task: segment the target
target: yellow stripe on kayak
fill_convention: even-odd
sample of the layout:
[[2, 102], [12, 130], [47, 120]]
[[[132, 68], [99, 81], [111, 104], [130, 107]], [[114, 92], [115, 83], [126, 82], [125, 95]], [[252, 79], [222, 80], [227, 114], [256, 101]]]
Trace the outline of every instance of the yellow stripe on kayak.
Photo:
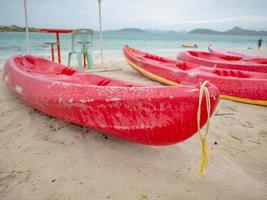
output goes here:
[[244, 103], [258, 105], [267, 106], [267, 101], [261, 100], [255, 100], [243, 98], [232, 96], [224, 95], [220, 95], [221, 98], [230, 100], [238, 102], [242, 102]]
[[152, 73], [147, 71], [141, 67], [136, 64], [133, 63], [126, 58], [126, 59], [130, 66], [136, 70], [137, 71], [144, 75], [146, 77], [152, 80], [154, 80], [167, 85], [174, 86], [183, 86], [183, 85], [166, 79]]
[[[142, 74], [146, 77], [152, 80], [157, 81], [164, 84], [172, 86], [183, 86], [183, 85], [169, 80], [161, 77], [152, 73], [147, 71], [141, 67], [134, 63], [133, 63], [126, 58], [127, 61], [131, 67]], [[267, 106], [267, 101], [261, 100], [255, 100], [244, 98], [237, 97], [233, 96], [225, 95], [220, 95], [221, 98], [224, 99], [250, 104], [258, 105]]]

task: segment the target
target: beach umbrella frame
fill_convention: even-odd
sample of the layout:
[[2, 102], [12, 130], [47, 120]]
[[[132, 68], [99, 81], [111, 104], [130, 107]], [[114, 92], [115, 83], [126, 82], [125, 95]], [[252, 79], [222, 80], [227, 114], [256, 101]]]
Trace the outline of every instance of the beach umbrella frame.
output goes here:
[[29, 30], [28, 19], [27, 4], [27, 0], [25, 0], [23, 1], [24, 7], [24, 11], [25, 25], [25, 29], [26, 43], [25, 48], [26, 46], [26, 53], [29, 54], [30, 50], [29, 34]]
[[101, 59], [101, 63], [103, 66], [104, 60], [103, 55], [104, 41], [103, 37], [102, 24], [102, 10], [101, 6], [102, 0], [97, 0], [98, 4], [99, 12], [99, 29], [100, 39], [100, 43]]

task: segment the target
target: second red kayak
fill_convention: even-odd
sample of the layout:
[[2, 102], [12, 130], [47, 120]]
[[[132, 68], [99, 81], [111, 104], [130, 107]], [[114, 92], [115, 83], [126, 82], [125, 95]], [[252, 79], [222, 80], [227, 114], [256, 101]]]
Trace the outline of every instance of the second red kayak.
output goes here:
[[267, 106], [267, 73], [262, 73], [227, 69], [223, 69], [200, 66], [195, 64], [182, 62], [177, 63], [175, 59], [170, 59], [154, 55], [135, 49], [125, 46], [123, 50], [128, 63], [136, 70], [145, 76], [153, 80], [155, 80], [168, 85], [177, 85], [181, 84], [184, 85], [193, 84], [207, 80], [217, 86], [220, 91], [222, 98], [228, 99], [240, 102]]
[[226, 55], [207, 52], [195, 51], [185, 51], [187, 52], [182, 52], [178, 54], [177, 58], [179, 60], [209, 67], [218, 68], [229, 69], [240, 70], [258, 72], [262, 72], [267, 73], [267, 58], [254, 58], [244, 57], [232, 55]]

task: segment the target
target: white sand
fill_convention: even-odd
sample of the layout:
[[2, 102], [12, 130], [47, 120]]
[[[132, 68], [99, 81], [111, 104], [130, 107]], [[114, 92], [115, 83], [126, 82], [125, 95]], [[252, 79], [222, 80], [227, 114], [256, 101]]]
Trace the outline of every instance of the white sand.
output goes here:
[[243, 52], [250, 55], [254, 55], [267, 57], [267, 48], [263, 48], [260, 50], [252, 50], [254, 49], [242, 50], [242, 52]]
[[[200, 143], [197, 135], [180, 144], [163, 147], [154, 147], [135, 144], [108, 137], [107, 140], [103, 135], [91, 130], [56, 119], [36, 111], [11, 94], [1, 80], [0, 88], [0, 199], [20, 200], [31, 199], [100, 199], [129, 200], [148, 199], [152, 200], [161, 199], [165, 200], [188, 199], [266, 199], [267, 191], [267, 107], [249, 105], [225, 100], [221, 100], [214, 116], [212, 117], [208, 143], [213, 152], [207, 171], [206, 176], [202, 177], [197, 176], [198, 164], [200, 157]], [[100, 74], [125, 80], [150, 84], [158, 84], [143, 77], [129, 67], [122, 57], [120, 60], [104, 63], [110, 67], [122, 67], [122, 71], [105, 72]]]

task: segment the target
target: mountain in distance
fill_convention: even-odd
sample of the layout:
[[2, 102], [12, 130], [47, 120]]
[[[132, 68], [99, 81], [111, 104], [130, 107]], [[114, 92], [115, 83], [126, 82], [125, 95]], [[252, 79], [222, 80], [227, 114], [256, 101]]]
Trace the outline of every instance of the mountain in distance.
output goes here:
[[226, 32], [227, 34], [236, 35], [244, 34], [247, 35], [267, 35], [267, 31], [259, 31], [251, 30], [243, 29], [239, 27], [235, 27], [231, 29]]
[[190, 34], [219, 34], [222, 32], [216, 31], [209, 29], [197, 28], [199, 29], [190, 30], [192, 31], [188, 32]]
[[[267, 31], [259, 31], [243, 29], [239, 27], [235, 27], [227, 31], [217, 31], [209, 29], [205, 29], [201, 28], [195, 29], [186, 33], [192, 34], [210, 34], [229, 35], [252, 35], [263, 36], [267, 36]], [[176, 31], [168, 30], [170, 31], [162, 30], [155, 30], [145, 29], [145, 30], [138, 28], [121, 28], [123, 29], [115, 30], [110, 30], [106, 32], [108, 32], [112, 31], [125, 32], [133, 32], [139, 33], [137, 32], [143, 33], [147, 32], [147, 33], [151, 32], [152, 33], [169, 33], [174, 34], [185, 33], [184, 31]], [[21, 27], [16, 25], [12, 25], [8, 26], [0, 26], [0, 32], [23, 32], [25, 31], [25, 27]], [[37, 28], [31, 27], [29, 29], [30, 32], [37, 32], [38, 30]]]
[[187, 32], [190, 34], [212, 34], [229, 35], [252, 35], [263, 36], [267, 36], [267, 31], [259, 31], [243, 29], [239, 27], [235, 27], [227, 31], [221, 32], [223, 31], [217, 31], [209, 29], [204, 29], [200, 28], [192, 30], [193, 31]]
[[[114, 29], [108, 30], [104, 30], [104, 32], [124, 32], [141, 33], [150, 33], [148, 32], [155, 33], [167, 33], [165, 32], [176, 34], [180, 32], [174, 31], [158, 30], [148, 29], [134, 28], [128, 27], [130, 28]], [[21, 27], [16, 25], [10, 25], [8, 26], [0, 26], [0, 32], [25, 32], [25, 27]], [[29, 27], [29, 32], [37, 32], [38, 30], [38, 28]], [[96, 30], [94, 31], [97, 33], [100, 31]]]
[[[5, 32], [3, 31], [8, 32], [25, 32], [25, 27], [20, 27], [15, 25], [12, 25], [8, 26], [0, 26], [0, 32]], [[32, 32], [37, 32], [38, 30], [38, 29], [31, 27], [29, 27], [29, 31]]]
[[145, 30], [138, 28], [123, 28], [119, 30], [116, 31], [125, 32], [147, 32]]
[[169, 33], [173, 34], [186, 33], [186, 31], [178, 31], [168, 30], [152, 29], [148, 29], [132, 28], [121, 28], [123, 29], [115, 30], [109, 30], [106, 32], [134, 32], [132, 33], [136, 32], [151, 33]]
[[138, 32], [153, 33], [166, 33], [175, 34], [186, 33], [186, 31], [184, 30], [176, 31], [172, 30], [168, 30], [152, 29], [148, 29], [132, 28], [121, 28], [123, 29], [115, 30], [108, 30], [111, 31], [128, 32]]
[[[0, 26], [0, 32], [25, 32], [25, 27], [21, 27], [16, 25], [10, 25], [8, 26]], [[108, 32], [111, 31], [128, 32], [145, 32], [147, 31], [137, 28], [122, 28], [124, 29], [114, 30], [108, 30]], [[37, 32], [38, 30], [37, 28], [29, 27], [29, 32]], [[97, 32], [99, 31], [94, 31]]]

